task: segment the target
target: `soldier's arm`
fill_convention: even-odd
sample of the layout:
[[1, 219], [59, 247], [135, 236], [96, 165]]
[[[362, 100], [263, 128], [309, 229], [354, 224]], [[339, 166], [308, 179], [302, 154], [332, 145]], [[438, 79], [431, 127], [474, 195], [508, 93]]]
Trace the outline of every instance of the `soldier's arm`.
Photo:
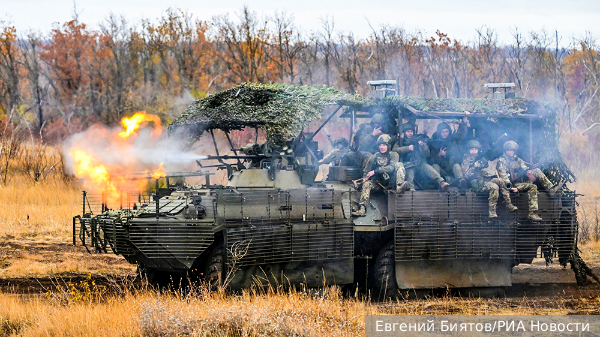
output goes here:
[[394, 146], [393, 151], [397, 152], [400, 156], [403, 156], [409, 153], [410, 152], [409, 146]]
[[333, 149], [328, 155], [323, 158], [321, 163], [324, 164], [328, 164], [336, 160], [341, 158], [341, 155], [339, 150], [337, 149]]
[[472, 176], [473, 178], [474, 172], [473, 163], [472, 163], [466, 158], [465, 157], [461, 163], [461, 168], [463, 172], [464, 178], [467, 180], [471, 180]]
[[360, 138], [358, 148], [359, 151], [367, 151], [369, 152], [373, 150], [369, 148], [375, 141], [376, 143], [376, 137], [371, 134], [365, 134]]
[[375, 155], [370, 155], [370, 157], [366, 161], [363, 167], [363, 176], [366, 176], [367, 173], [372, 170], [372, 167], [375, 159]]
[[522, 170], [528, 170], [529, 168], [521, 158], [517, 158], [518, 163], [520, 166]]
[[430, 151], [429, 147], [425, 141], [422, 141], [426, 143], [425, 144], [421, 146], [421, 154], [424, 159], [427, 159], [430, 155], [431, 152]]
[[466, 137], [468, 132], [468, 128], [467, 126], [464, 122], [460, 122], [457, 130], [452, 136], [453, 142], [454, 140], [457, 144], [463, 141]]
[[510, 176], [509, 176], [507, 164], [504, 158], [500, 157], [497, 162], [496, 167], [499, 178], [504, 181], [507, 185], [511, 184], [510, 180]]
[[399, 157], [397, 153], [391, 151], [390, 155], [390, 159], [388, 165], [382, 166], [376, 169], [375, 168], [375, 173], [380, 173], [385, 172], [389, 174], [393, 173], [395, 169], [395, 164], [398, 163]]

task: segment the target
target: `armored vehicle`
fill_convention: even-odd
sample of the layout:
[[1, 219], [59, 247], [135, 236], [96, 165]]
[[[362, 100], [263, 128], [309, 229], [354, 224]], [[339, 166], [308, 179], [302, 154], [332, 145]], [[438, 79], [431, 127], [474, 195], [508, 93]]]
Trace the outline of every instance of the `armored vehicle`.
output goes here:
[[[531, 164], [544, 163], [541, 167], [553, 183], [573, 181], [574, 177], [562, 161], [558, 150], [553, 106], [522, 99], [431, 99], [396, 96], [390, 88], [392, 81], [370, 82], [377, 97], [365, 98], [340, 93], [330, 88], [277, 85], [244, 84], [197, 101], [169, 126], [169, 136], [212, 144], [216, 154], [198, 161], [199, 172], [168, 172], [150, 193], [123, 193], [121, 209], [108, 209], [103, 201], [83, 192], [83, 213], [73, 219], [73, 244], [77, 239], [92, 251], [119, 253], [154, 280], [175, 275], [195, 275], [214, 284], [225, 284], [234, 289], [266, 284], [320, 286], [327, 284], [354, 285], [364, 288], [376, 287], [388, 294], [394, 294], [400, 289], [475, 288], [511, 286], [511, 269], [519, 263], [531, 263], [535, 257], [557, 258], [562, 265], [567, 264], [577, 244], [576, 194], [565, 187], [554, 198], [544, 191], [539, 192], [539, 214], [543, 220], [535, 223], [527, 219], [528, 194], [512, 193], [513, 202], [520, 210], [510, 213], [499, 206], [497, 219], [489, 220], [487, 195], [453, 188], [443, 191], [417, 182], [415, 190], [398, 193], [394, 190], [372, 193], [365, 216], [352, 216], [361, 194], [353, 182], [364, 175], [360, 165], [324, 166], [319, 163], [324, 151], [332, 148], [324, 134], [328, 123], [337, 136], [353, 137], [358, 121], [367, 121], [377, 113], [384, 115], [392, 134], [396, 137], [404, 121], [413, 122], [426, 131], [440, 122], [469, 117], [468, 137], [479, 140], [492, 161], [500, 155], [505, 141], [514, 140], [521, 144], [518, 154]], [[231, 138], [238, 131], [254, 141], [246, 146], [235, 145]], [[204, 176], [202, 184], [192, 185], [183, 182], [183, 176]], [[225, 174], [226, 183], [215, 184], [215, 172]]]

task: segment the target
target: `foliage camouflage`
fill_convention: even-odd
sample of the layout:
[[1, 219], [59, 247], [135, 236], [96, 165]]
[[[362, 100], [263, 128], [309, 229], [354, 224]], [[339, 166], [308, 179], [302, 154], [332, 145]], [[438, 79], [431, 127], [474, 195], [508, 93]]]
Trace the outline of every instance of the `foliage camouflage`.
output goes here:
[[205, 130], [217, 128], [226, 131], [240, 129], [246, 126], [265, 129], [268, 143], [279, 143], [297, 135], [309, 123], [320, 118], [324, 109], [329, 105], [334, 104], [351, 105], [363, 101], [360, 97], [342, 93], [332, 88], [315, 86], [299, 86], [275, 84], [244, 83], [235, 87], [196, 101], [186, 109], [185, 113], [171, 123], [170, 129], [179, 131], [182, 126], [186, 135], [194, 140], [198, 140]]
[[542, 117], [549, 117], [555, 113], [555, 108], [553, 104], [545, 104], [532, 100], [516, 98], [501, 100], [496, 99], [446, 98], [447, 99], [398, 96], [389, 97], [382, 101], [382, 105], [387, 112], [400, 111], [408, 113], [407, 105], [415, 109], [424, 113], [431, 112], [462, 112], [466, 111], [474, 113], [509, 115], [522, 114], [535, 114]]

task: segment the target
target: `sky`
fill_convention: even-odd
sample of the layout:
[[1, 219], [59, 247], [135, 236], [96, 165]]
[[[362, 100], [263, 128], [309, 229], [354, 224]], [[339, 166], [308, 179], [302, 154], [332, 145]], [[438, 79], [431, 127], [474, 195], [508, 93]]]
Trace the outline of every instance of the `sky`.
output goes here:
[[584, 37], [587, 33], [600, 38], [600, 0], [507, 0], [502, 1], [468, 0], [345, 0], [305, 0], [295, 1], [273, 0], [170, 0], [0, 0], [0, 20], [15, 26], [18, 32], [25, 33], [31, 30], [47, 34], [56, 23], [63, 23], [73, 18], [75, 6], [80, 21], [95, 29], [111, 13], [124, 17], [131, 23], [137, 23], [142, 19], [156, 20], [170, 7], [185, 10], [200, 19], [209, 20], [214, 16], [229, 13], [233, 18], [245, 6], [260, 15], [272, 15], [277, 11], [293, 15], [296, 26], [305, 32], [318, 30], [322, 25], [322, 20], [327, 17], [333, 18], [336, 30], [346, 32], [352, 31], [357, 37], [365, 38], [371, 31], [370, 26], [377, 28], [382, 25], [399, 26], [410, 32], [419, 30], [432, 37], [438, 29], [452, 38], [465, 42], [475, 40], [476, 30], [486, 26], [497, 31], [500, 42], [507, 43], [511, 40], [515, 27], [526, 36], [528, 32], [545, 30], [553, 35], [556, 29], [562, 38], [561, 44], [564, 48], [575, 39]]

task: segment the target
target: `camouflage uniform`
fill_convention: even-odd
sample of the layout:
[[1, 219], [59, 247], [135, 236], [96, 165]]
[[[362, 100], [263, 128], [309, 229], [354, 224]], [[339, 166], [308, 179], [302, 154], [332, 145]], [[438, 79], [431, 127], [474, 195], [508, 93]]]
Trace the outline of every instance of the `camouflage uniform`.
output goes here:
[[390, 134], [389, 121], [386, 124], [386, 119], [383, 115], [379, 114], [375, 114], [369, 123], [362, 124], [354, 137], [356, 149], [359, 151], [369, 152], [373, 154], [378, 152], [378, 143], [377, 145], [379, 135], [377, 136], [373, 135], [374, 128], [381, 128], [382, 134]]
[[347, 166], [346, 162], [348, 161], [348, 155], [350, 151], [349, 146], [347, 139], [343, 138], [337, 138], [333, 143], [334, 149], [320, 161], [321, 164], [328, 164], [333, 162], [335, 166]]
[[[409, 139], [401, 137], [391, 151], [397, 152], [401, 158], [405, 166], [409, 166], [406, 170], [406, 180], [408, 183], [408, 188], [414, 189], [414, 181], [415, 173], [417, 172], [428, 179], [435, 181], [444, 190], [448, 185], [438, 171], [437, 171], [430, 165], [426, 161], [430, 154], [430, 150], [426, 143], [422, 146], [418, 144], [419, 135], [415, 135]], [[408, 125], [403, 128], [403, 133], [408, 129], [415, 130], [414, 126]], [[408, 149], [410, 145], [413, 145], [413, 150]], [[425, 138], [421, 140], [425, 142]]]
[[538, 188], [524, 172], [530, 172], [539, 183], [542, 188], [548, 190], [552, 196], [556, 191], [556, 188], [561, 188], [560, 184], [555, 188], [542, 171], [538, 168], [531, 170], [529, 168], [522, 159], [515, 155], [509, 156], [506, 152], [518, 150], [518, 144], [513, 141], [507, 141], [504, 145], [505, 153], [497, 160], [497, 167], [498, 175], [509, 188], [514, 187], [520, 192], [527, 192], [529, 204], [529, 219], [536, 221], [543, 220], [534, 213], [538, 210]]
[[342, 162], [345, 156], [347, 156], [349, 152], [349, 148], [341, 149], [335, 148], [328, 154], [322, 159], [322, 164], [328, 164], [334, 162], [335, 165], [341, 165]]
[[[378, 152], [370, 157], [363, 169], [364, 177], [371, 171], [375, 173], [370, 179], [363, 182], [361, 189], [361, 193], [359, 203], [360, 209], [354, 215], [363, 216], [370, 198], [371, 190], [395, 189], [401, 193], [404, 186], [405, 176], [405, 172], [403, 164], [399, 160], [398, 154], [389, 150], [388, 144], [388, 151], [384, 153]], [[383, 140], [389, 141], [391, 137], [387, 135], [381, 135], [378, 139], [378, 144], [381, 144]]]
[[[523, 170], [528, 170], [528, 167], [523, 160], [515, 156], [509, 157], [505, 154], [497, 160], [497, 170], [500, 177], [506, 185], [514, 187], [520, 192], [527, 192], [529, 201], [529, 211], [534, 212], [538, 210], [538, 189], [536, 185], [529, 180], [521, 180], [517, 174]], [[552, 184], [545, 175], [538, 167], [532, 171], [533, 176], [539, 181], [541, 186], [545, 189], [550, 189]]]
[[473, 190], [477, 193], [489, 192], [488, 198], [489, 214], [490, 218], [497, 218], [496, 211], [498, 198], [500, 193], [504, 196], [505, 203], [510, 210], [514, 210], [514, 206], [512, 206], [510, 198], [510, 193], [505, 183], [500, 178], [489, 176], [485, 173], [484, 169], [488, 167], [488, 162], [485, 158], [481, 158], [477, 155], [467, 154], [464, 155], [461, 165], [462, 170], [464, 173], [464, 177], [470, 184]]

